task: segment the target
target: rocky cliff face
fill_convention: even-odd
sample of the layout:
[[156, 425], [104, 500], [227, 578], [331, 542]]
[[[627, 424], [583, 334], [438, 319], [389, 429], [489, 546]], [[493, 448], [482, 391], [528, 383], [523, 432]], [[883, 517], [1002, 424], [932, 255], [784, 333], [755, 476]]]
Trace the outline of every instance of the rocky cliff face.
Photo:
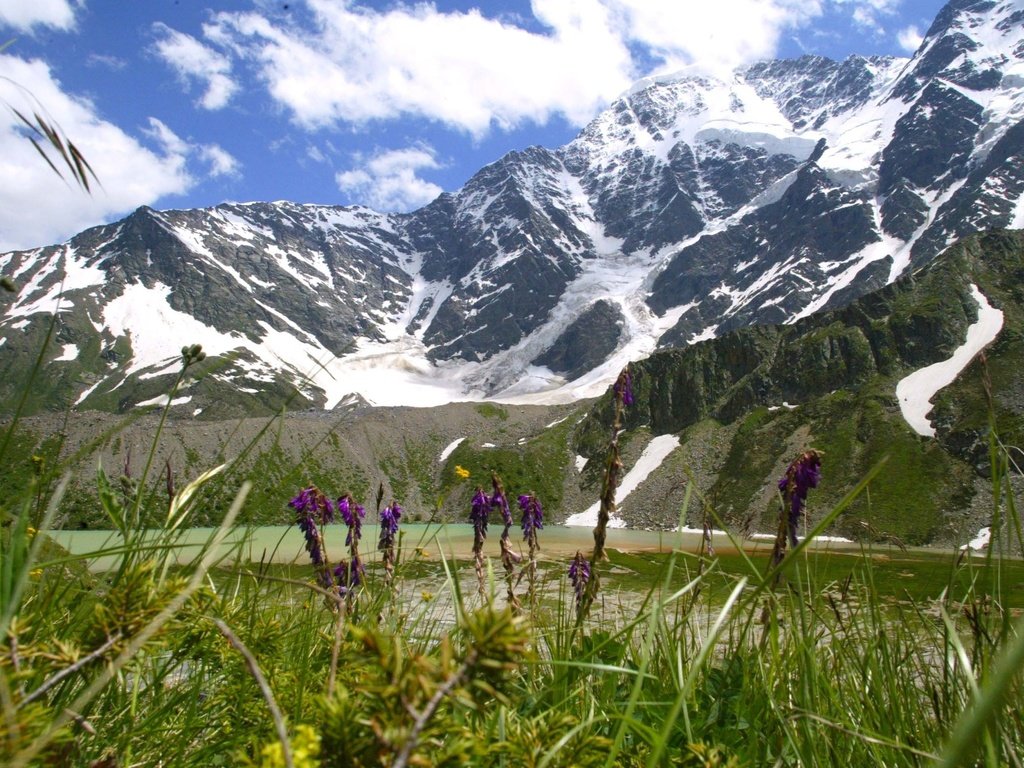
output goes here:
[[1015, 2], [954, 0], [943, 9], [912, 59], [854, 57], [839, 63], [816, 57], [757, 63], [725, 81], [683, 75], [638, 84], [562, 148], [516, 151], [482, 169], [462, 188], [409, 215], [382, 215], [366, 209], [275, 203], [227, 204], [204, 210], [158, 212], [143, 208], [121, 221], [84, 232], [65, 244], [0, 256], [0, 271], [17, 279], [21, 292], [0, 305], [0, 366], [6, 403], [32, 366], [56, 309], [55, 342], [44, 356], [45, 381], [32, 395], [31, 407], [122, 410], [157, 399], [173, 381], [178, 348], [201, 342], [210, 358], [175, 401], [179, 413], [208, 416], [313, 406], [331, 408], [356, 394], [377, 404], [426, 404], [484, 398], [566, 401], [598, 394], [622, 364], [661, 348], [680, 347], [750, 325], [796, 322], [821, 310], [836, 308], [928, 262], [959, 237], [988, 228], [1024, 225], [1024, 17]]

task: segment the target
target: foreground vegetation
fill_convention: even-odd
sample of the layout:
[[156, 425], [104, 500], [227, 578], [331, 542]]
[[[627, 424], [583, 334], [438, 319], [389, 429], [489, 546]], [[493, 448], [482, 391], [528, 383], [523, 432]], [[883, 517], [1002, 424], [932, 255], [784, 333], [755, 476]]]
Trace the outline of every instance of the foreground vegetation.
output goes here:
[[[295, 520], [305, 533], [311, 564], [289, 568], [239, 564], [219, 549], [245, 504], [250, 483], [243, 482], [207, 546], [186, 567], [175, 564], [176, 535], [205, 503], [204, 486], [224, 469], [213, 468], [179, 490], [98, 475], [97, 496], [124, 544], [87, 557], [71, 557], [53, 545], [44, 533], [65, 503], [66, 478], [51, 488], [44, 473], [20, 495], [4, 499], [0, 578], [0, 762], [6, 765], [84, 765], [434, 766], [488, 764], [514, 766], [1019, 765], [1024, 751], [1019, 668], [1024, 661], [1024, 628], [1018, 614], [1020, 565], [1006, 554], [1022, 540], [1019, 514], [1007, 481], [1012, 463], [992, 430], [993, 541], [985, 555], [952, 555], [945, 564], [906, 564], [913, 590], [898, 589], [902, 570], [878, 580], [872, 553], [841, 561], [809, 551], [808, 542], [836, 520], [871, 476], [800, 541], [793, 538], [804, 499], [817, 482], [818, 455], [809, 450], [793, 463], [780, 483], [784, 498], [775, 553], [766, 561], [738, 552], [718, 557], [707, 542], [700, 552], [650, 556], [595, 552], [560, 564], [535, 560], [543, 536], [541, 500], [528, 493], [519, 498], [530, 558], [487, 561], [476, 546], [459, 563], [395, 534], [402, 510], [393, 503], [384, 508], [392, 536], [359, 548], [363, 508], [349, 495], [335, 503], [309, 487], [284, 506], [296, 489], [281, 489], [282, 518]], [[514, 497], [495, 476], [492, 492], [474, 495], [473, 522], [482, 538], [490, 512]], [[618, 415], [609, 446], [597, 539], [615, 503]], [[336, 509], [348, 527], [346, 563], [327, 563], [324, 542], [343, 533], [330, 523]], [[141, 521], [149, 519], [162, 506], [160, 535], [143, 536]], [[91, 573], [88, 563], [100, 555], [117, 558], [110, 571]], [[632, 396], [618, 385], [613, 393], [617, 415]], [[503, 538], [512, 535], [506, 506]], [[196, 352], [183, 349], [185, 369]], [[709, 526], [716, 513], [704, 504]]]

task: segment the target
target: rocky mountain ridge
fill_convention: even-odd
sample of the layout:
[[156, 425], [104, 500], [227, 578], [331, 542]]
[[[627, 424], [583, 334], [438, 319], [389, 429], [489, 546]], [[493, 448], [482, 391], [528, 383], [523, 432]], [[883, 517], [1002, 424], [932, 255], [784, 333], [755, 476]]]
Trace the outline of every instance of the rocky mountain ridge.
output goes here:
[[960, 236], [994, 227], [1024, 225], [1024, 14], [1011, 0], [952, 0], [940, 13], [913, 58], [851, 58], [839, 63], [815, 57], [755, 64], [726, 81], [686, 74], [638, 84], [561, 149], [534, 147], [511, 153], [480, 171], [463, 187], [410, 214], [381, 214], [366, 209], [279, 203], [226, 204], [205, 210], [161, 211], [142, 208], [122, 221], [88, 230], [60, 245], [0, 255], [0, 270], [22, 287], [0, 307], [0, 403], [13, 403], [48, 335], [53, 337], [28, 403], [30, 410], [74, 408], [122, 411], [167, 401], [182, 344], [201, 343], [209, 357], [172, 399], [177, 415], [210, 418], [308, 408], [332, 408], [358, 398], [380, 405], [424, 405], [489, 398], [508, 402], [566, 402], [600, 393], [623, 363], [659, 349], [686, 345], [753, 324], [788, 323], [846, 303], [929, 261]]

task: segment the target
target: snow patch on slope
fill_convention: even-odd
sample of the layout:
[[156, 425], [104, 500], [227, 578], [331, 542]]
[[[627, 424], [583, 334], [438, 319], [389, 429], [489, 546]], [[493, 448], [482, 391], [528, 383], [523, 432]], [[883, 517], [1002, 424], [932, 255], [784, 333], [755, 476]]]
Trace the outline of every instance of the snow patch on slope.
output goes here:
[[55, 361], [72, 361], [76, 360], [79, 354], [79, 349], [76, 344], [63, 344], [63, 349], [61, 354], [53, 359]]
[[444, 463], [454, 451], [466, 438], [464, 437], [460, 437], [453, 441], [443, 449], [438, 458], [438, 463]]
[[169, 405], [174, 406], [185, 404], [191, 401], [192, 396], [188, 395], [171, 399], [169, 394], [163, 394], [147, 400], [137, 403], [136, 407], [156, 406], [165, 407]]
[[933, 406], [931, 400], [939, 390], [953, 382], [959, 374], [983, 348], [995, 339], [1003, 325], [1003, 312], [992, 307], [976, 285], [971, 284], [971, 293], [978, 306], [978, 320], [968, 328], [965, 343], [956, 349], [950, 358], [911, 373], [897, 384], [896, 392], [903, 417], [915, 432], [923, 436], [935, 437], [935, 431], [928, 416]]
[[[14, 303], [10, 306], [5, 314], [5, 318], [24, 318], [37, 313], [52, 314], [59, 311], [64, 312], [73, 308], [72, 303], [65, 297], [68, 292], [105, 284], [107, 276], [104, 271], [98, 266], [98, 262], [90, 265], [83, 259], [76, 258], [75, 248], [67, 244], [61, 250], [56, 250], [22, 287]], [[41, 286], [46, 278], [59, 269], [63, 272], [63, 279], [46, 289]], [[26, 269], [37, 263], [26, 255], [25, 264], [15, 274], [15, 278]], [[42, 296], [37, 295], [45, 290]]]
[[[644, 449], [636, 463], [622, 479], [617, 492], [619, 504], [656, 470], [663, 462], [681, 443], [676, 435], [661, 435], [652, 439]], [[584, 511], [570, 516], [565, 522], [565, 526], [593, 526], [597, 523], [600, 501], [593, 504]], [[625, 527], [625, 522], [614, 517], [609, 522], [609, 527]]]
[[991, 543], [991, 527], [983, 527], [973, 539], [960, 547], [960, 551], [980, 551], [986, 549]]

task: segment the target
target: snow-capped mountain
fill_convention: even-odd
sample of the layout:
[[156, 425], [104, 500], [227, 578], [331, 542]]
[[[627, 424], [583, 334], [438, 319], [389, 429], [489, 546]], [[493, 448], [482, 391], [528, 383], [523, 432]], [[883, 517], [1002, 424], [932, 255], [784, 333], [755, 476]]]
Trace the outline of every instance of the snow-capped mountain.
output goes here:
[[622, 364], [661, 347], [686, 345], [745, 325], [787, 322], [846, 303], [933, 258], [961, 235], [994, 227], [1024, 227], [1024, 11], [1015, 0], [953, 0], [942, 10], [912, 59], [852, 57], [840, 63], [814, 56], [755, 64], [725, 81], [685, 73], [639, 83], [562, 148], [517, 151], [482, 169], [462, 188], [411, 214], [380, 214], [366, 209], [277, 203], [224, 204], [211, 209], [159, 212], [143, 207], [122, 221], [84, 231], [65, 244], [0, 255], [0, 270], [22, 288], [0, 308], [0, 397], [18, 391], [57, 310], [44, 381], [34, 406], [121, 409], [158, 400], [176, 371], [181, 346], [200, 342], [210, 359], [175, 401], [191, 412], [224, 413], [223, 394], [266, 407], [334, 407], [358, 395], [371, 403], [425, 405], [462, 399], [561, 401], [599, 393]]

